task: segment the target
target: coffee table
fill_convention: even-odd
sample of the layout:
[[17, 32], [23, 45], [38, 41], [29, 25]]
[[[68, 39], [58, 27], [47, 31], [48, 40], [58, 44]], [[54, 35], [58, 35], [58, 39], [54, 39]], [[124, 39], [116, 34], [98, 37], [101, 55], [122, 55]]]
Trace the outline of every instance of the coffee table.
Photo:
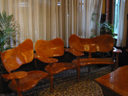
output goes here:
[[128, 65], [121, 67], [110, 73], [96, 79], [94, 80], [101, 86], [104, 96], [128, 96]]

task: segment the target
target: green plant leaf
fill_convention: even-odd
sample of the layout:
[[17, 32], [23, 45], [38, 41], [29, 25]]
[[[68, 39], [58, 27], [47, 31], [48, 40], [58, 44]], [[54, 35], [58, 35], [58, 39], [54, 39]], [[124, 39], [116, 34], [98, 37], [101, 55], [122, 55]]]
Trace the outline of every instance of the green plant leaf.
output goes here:
[[13, 15], [7, 15], [5, 11], [4, 10], [1, 14], [0, 12], [0, 44], [1, 48], [0, 46], [1, 49], [0, 50], [3, 51], [3, 48], [5, 47], [3, 47], [6, 43], [9, 44], [8, 41], [9, 43], [10, 37], [13, 37], [11, 38], [15, 40], [15, 36], [17, 33], [18, 35], [20, 31], [18, 30], [20, 30], [18, 22], [15, 21], [13, 17]]
[[13, 19], [13, 15], [11, 15], [7, 17], [7, 21], [11, 21]]

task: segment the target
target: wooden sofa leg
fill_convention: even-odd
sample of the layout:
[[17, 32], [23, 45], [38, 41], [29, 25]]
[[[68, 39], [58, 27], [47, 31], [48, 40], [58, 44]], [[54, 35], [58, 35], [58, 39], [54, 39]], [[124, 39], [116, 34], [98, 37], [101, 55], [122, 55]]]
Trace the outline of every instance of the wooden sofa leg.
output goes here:
[[53, 75], [52, 70], [53, 63], [49, 63], [50, 68], [49, 73], [50, 86], [50, 91], [53, 92], [53, 87], [54, 79]]
[[22, 93], [21, 88], [19, 82], [20, 82], [19, 79], [14, 80], [16, 81], [17, 85], [17, 92], [18, 96], [22, 96]]
[[50, 91], [53, 92], [53, 85], [54, 79], [53, 75], [49, 77], [50, 83]]
[[76, 68], [77, 72], [77, 80], [79, 83], [80, 79], [79, 76], [80, 78], [80, 66]]
[[34, 60], [34, 64], [36, 69], [37, 69], [37, 63], [35, 58]]
[[119, 53], [117, 53], [116, 57], [115, 68], [116, 70], [118, 68], [118, 64], [119, 60], [118, 61], [119, 56]]
[[18, 96], [23, 96], [21, 92], [16, 94], [18, 94]]
[[114, 67], [115, 67], [112, 63], [111, 67], [111, 71], [114, 71]]

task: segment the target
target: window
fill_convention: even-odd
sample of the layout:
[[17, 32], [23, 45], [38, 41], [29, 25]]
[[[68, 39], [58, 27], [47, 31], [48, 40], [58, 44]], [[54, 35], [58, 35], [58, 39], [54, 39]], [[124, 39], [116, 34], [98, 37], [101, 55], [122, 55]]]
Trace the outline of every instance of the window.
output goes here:
[[[120, 4], [120, 0], [115, 0], [115, 11], [114, 15], [115, 13], [114, 20], [114, 33], [117, 34], [118, 30], [119, 20], [119, 16]], [[117, 38], [117, 36], [114, 37]]]

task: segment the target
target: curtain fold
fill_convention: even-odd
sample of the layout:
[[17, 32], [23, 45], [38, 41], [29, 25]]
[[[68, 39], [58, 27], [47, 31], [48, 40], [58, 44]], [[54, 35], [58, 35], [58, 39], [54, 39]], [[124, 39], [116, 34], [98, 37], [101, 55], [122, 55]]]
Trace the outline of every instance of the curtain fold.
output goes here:
[[115, 46], [120, 47], [126, 47], [127, 31], [127, 18], [128, 4], [128, 0], [121, 0], [120, 11], [119, 15], [119, 19], [118, 32], [117, 45]]
[[[81, 37], [86, 38], [90, 38], [90, 36], [95, 35], [99, 35], [99, 32], [97, 24], [91, 20], [93, 12], [97, 14], [94, 18], [100, 22], [101, 11], [102, 7], [102, 1], [104, 0], [0, 0], [0, 12], [4, 11], [4, 10], [9, 14], [13, 14], [15, 18], [15, 20], [19, 23], [20, 27], [20, 39], [16, 33], [16, 46], [28, 38], [32, 39], [34, 43], [39, 39], [47, 40], [51, 40], [55, 38], [59, 37], [63, 39], [65, 44], [65, 47], [69, 47], [69, 45], [68, 41], [71, 34], [76, 34]], [[12, 43], [14, 45], [13, 40]]]

